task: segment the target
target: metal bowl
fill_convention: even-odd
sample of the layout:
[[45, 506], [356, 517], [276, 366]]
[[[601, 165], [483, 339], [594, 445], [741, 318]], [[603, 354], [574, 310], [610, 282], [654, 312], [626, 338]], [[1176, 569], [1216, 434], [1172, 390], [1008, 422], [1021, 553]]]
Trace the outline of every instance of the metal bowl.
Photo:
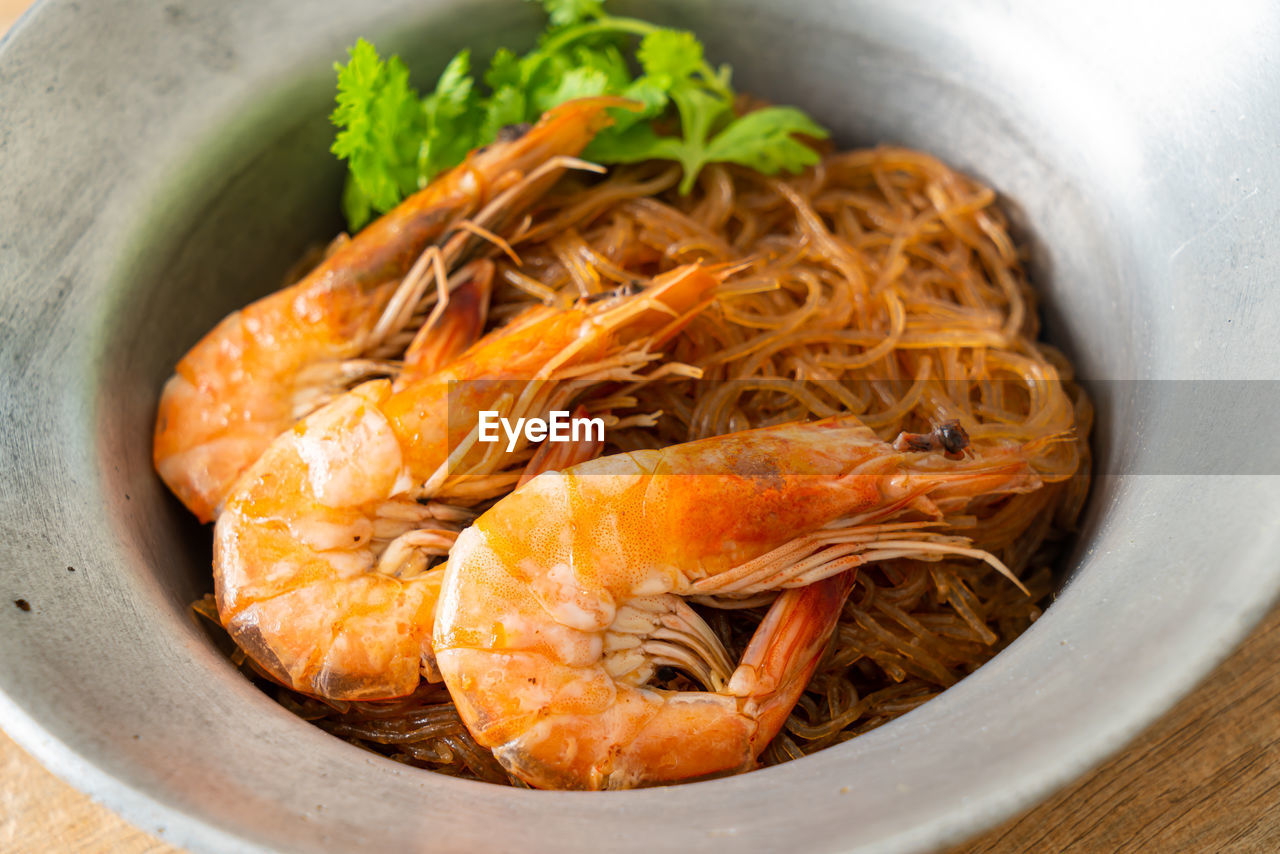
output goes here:
[[327, 153], [333, 62], [358, 34], [406, 55], [424, 86], [459, 46], [528, 45], [542, 22], [528, 3], [450, 0], [172, 3], [48, 0], [17, 24], [0, 49], [0, 361], [1, 365], [0, 723], [59, 775], [151, 831], [196, 850], [717, 850], [912, 851], [954, 841], [1011, 815], [1106, 757], [1201, 678], [1265, 612], [1280, 586], [1280, 464], [1270, 428], [1276, 409], [1280, 194], [1280, 68], [1266, 53], [1280, 41], [1280, 7], [1260, 2], [1118, 4], [1104, 0], [946, 4], [876, 0], [662, 2], [629, 9], [697, 30], [716, 59], [734, 63], [740, 88], [807, 108], [849, 145], [892, 141], [927, 149], [996, 186], [1028, 246], [1050, 338], [1070, 352], [1098, 403], [1096, 486], [1065, 586], [1042, 620], [974, 676], [891, 725], [816, 756], [744, 776], [671, 788], [596, 794], [511, 790], [433, 775], [374, 757], [295, 719], [242, 678], [189, 616], [188, 604], [208, 588], [208, 540], [152, 475], [149, 444], [157, 392], [180, 354], [223, 315], [271, 288], [307, 242], [335, 233], [340, 168]]

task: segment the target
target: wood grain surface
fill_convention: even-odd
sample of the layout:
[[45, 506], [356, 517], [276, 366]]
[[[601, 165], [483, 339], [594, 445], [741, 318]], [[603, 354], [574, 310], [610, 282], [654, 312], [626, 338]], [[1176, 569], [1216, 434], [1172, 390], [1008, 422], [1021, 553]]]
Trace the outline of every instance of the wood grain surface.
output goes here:
[[[1026, 814], [954, 850], [950, 854], [999, 854], [1028, 851], [1125, 852], [1215, 851], [1280, 852], [1280, 677], [1274, 663], [1280, 659], [1280, 608], [1203, 685], [1163, 717], [1119, 756]], [[133, 827], [49, 773], [5, 735], [0, 732], [0, 851], [33, 854], [108, 852], [123, 854], [164, 854], [179, 850]], [[6, 30], [31, 0], [0, 0], [0, 35]]]
[[950, 854], [1003, 854], [1007, 852], [1280, 852], [1280, 688], [1280, 611], [1277, 607], [1254, 633], [1200, 686], [1111, 761], [1022, 816], [955, 850]]

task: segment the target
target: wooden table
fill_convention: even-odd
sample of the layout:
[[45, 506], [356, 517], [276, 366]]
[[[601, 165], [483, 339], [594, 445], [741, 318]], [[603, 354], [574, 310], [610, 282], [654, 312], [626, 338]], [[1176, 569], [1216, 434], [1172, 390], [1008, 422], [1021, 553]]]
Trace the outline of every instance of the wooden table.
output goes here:
[[[1162, 718], [1122, 754], [1030, 812], [955, 850], [952, 854], [1035, 851], [1121, 852], [1158, 851], [1280, 851], [1280, 760], [1280, 694], [1280, 679], [1273, 664], [1280, 659], [1280, 608], [1202, 686]], [[158, 854], [179, 850], [135, 828], [52, 775], [0, 731], [0, 850], [36, 853], [110, 851], [119, 854]], [[0, 34], [8, 28], [32, 0], [0, 0]]]

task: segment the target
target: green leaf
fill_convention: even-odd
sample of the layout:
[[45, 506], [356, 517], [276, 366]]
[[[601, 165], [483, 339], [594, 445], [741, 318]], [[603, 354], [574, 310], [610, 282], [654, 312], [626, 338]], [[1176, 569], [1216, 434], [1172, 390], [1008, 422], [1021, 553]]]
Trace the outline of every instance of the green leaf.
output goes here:
[[350, 179], [355, 188], [345, 195], [344, 206], [355, 215], [349, 219], [352, 228], [358, 228], [369, 216], [369, 210], [387, 211], [417, 185], [417, 151], [425, 126], [417, 94], [409, 85], [407, 67], [396, 57], [381, 62], [373, 45], [362, 39], [349, 51], [349, 63], [334, 65], [338, 75], [337, 105], [330, 119], [340, 129], [330, 150], [348, 162]]
[[[583, 155], [602, 163], [625, 163], [653, 158], [677, 161], [684, 171], [680, 192], [689, 192], [707, 162], [734, 162], [771, 174], [784, 170], [797, 171], [817, 161], [817, 154], [805, 144], [802, 137], [824, 137], [827, 133], [800, 110], [776, 106], [735, 119], [729, 66], [708, 66], [701, 42], [691, 33], [605, 13], [601, 0], [536, 0], [549, 15], [551, 27], [528, 54], [520, 55], [504, 48], [495, 52], [482, 76], [489, 94], [480, 91], [471, 73], [469, 52], [463, 50], [449, 62], [432, 92], [420, 99], [409, 83], [407, 70], [397, 56], [382, 62], [373, 46], [362, 39], [351, 48], [347, 65], [338, 64], [338, 95], [332, 119], [339, 128], [332, 150], [349, 164], [342, 205], [353, 230], [376, 212], [386, 211], [436, 175], [462, 161], [471, 149], [490, 143], [503, 126], [532, 120], [566, 100], [602, 94], [619, 94], [642, 104], [640, 110], [610, 109], [614, 124], [600, 132]], [[673, 105], [679, 119], [678, 134], [661, 136], [655, 127], [669, 127]]]
[[432, 94], [424, 100], [424, 107], [429, 115], [437, 112], [446, 117], [455, 117], [463, 113], [471, 100], [474, 82], [470, 75], [470, 51], [465, 49], [452, 58], [443, 71]]
[[659, 29], [643, 37], [637, 52], [637, 57], [646, 75], [656, 81], [664, 81], [668, 87], [693, 75], [705, 67], [702, 45], [691, 32], [666, 29]]
[[588, 160], [603, 163], [631, 163], [655, 158], [653, 152], [663, 138], [659, 137], [648, 122], [641, 122], [624, 129], [614, 127], [608, 128], [598, 134], [583, 152], [583, 157]]
[[528, 113], [527, 100], [523, 91], [513, 86], [506, 86], [494, 92], [488, 102], [485, 115], [480, 128], [480, 138], [487, 140], [495, 139], [499, 130], [503, 127], [524, 122]]
[[680, 113], [683, 136], [677, 144], [659, 147], [659, 151], [670, 152], [656, 155], [670, 157], [679, 161], [682, 165], [684, 173], [679, 189], [682, 194], [687, 194], [693, 187], [697, 176], [707, 161], [706, 141], [712, 130], [722, 119], [731, 114], [731, 105], [717, 95], [701, 89], [688, 86], [672, 90], [671, 97]]
[[602, 0], [534, 0], [544, 8], [553, 26], [561, 27], [579, 23], [585, 20], [599, 17], [604, 14]]
[[827, 138], [827, 132], [802, 111], [792, 107], [768, 107], [750, 113], [735, 120], [718, 133], [706, 147], [705, 162], [733, 162], [752, 168], [765, 174], [773, 175], [783, 170], [797, 172], [819, 161], [818, 153], [795, 136], [799, 134], [820, 139]]
[[417, 186], [423, 186], [438, 173], [461, 162], [472, 148], [477, 147], [485, 112], [474, 93], [474, 82], [470, 74], [470, 51], [463, 50], [453, 58], [443, 71], [432, 94], [423, 100], [422, 109], [425, 119], [425, 132], [419, 147], [417, 163]]
[[620, 91], [620, 95], [631, 100], [640, 102], [643, 106], [642, 111], [626, 110], [627, 115], [637, 118], [655, 118], [661, 115], [669, 103], [670, 99], [667, 92], [646, 77], [641, 77]]
[[522, 88], [525, 84], [522, 60], [507, 48], [499, 48], [495, 53], [484, 76], [484, 81], [495, 93], [505, 88]]
[[672, 89], [671, 96], [679, 111], [684, 139], [692, 146], [702, 147], [714, 128], [732, 113], [732, 105], [717, 95], [702, 89], [690, 87]]
[[670, 102], [667, 92], [654, 84], [648, 78], [642, 77], [615, 93], [630, 100], [640, 103], [643, 107], [639, 110], [631, 108], [612, 108], [610, 114], [614, 123], [602, 132], [622, 132], [634, 125], [661, 116]]
[[577, 46], [571, 54], [577, 68], [588, 69], [600, 72], [606, 80], [605, 91], [614, 94], [620, 93], [632, 83], [632, 75], [625, 56], [616, 44], [606, 43], [595, 47]]
[[553, 99], [565, 76], [576, 69], [576, 64], [568, 53], [554, 53], [552, 54], [535, 54], [527, 57], [524, 66], [524, 86], [530, 113], [536, 115], [556, 104]]
[[606, 93], [608, 81], [604, 73], [598, 70], [589, 68], [576, 68], [561, 77], [557, 86], [554, 90], [541, 95], [534, 105], [538, 113], [542, 113], [561, 103], [578, 98], [596, 96]]
[[614, 123], [600, 131], [584, 151], [582, 156], [588, 160], [601, 163], [627, 163], [650, 159], [653, 155], [649, 153], [659, 138], [653, 129], [649, 120], [661, 115], [669, 102], [666, 92], [646, 78], [642, 77], [616, 93], [643, 105], [643, 109], [613, 108], [609, 111]]
[[351, 232], [355, 232], [370, 220], [373, 212], [371, 200], [363, 191], [355, 180], [353, 174], [348, 172], [347, 178], [344, 184], [342, 199], [342, 209]]

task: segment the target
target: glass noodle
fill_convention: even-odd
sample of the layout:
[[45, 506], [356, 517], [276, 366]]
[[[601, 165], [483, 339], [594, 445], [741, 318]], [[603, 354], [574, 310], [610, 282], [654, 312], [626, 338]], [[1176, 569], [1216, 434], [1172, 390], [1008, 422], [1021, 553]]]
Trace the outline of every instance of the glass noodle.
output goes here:
[[[758, 426], [852, 412], [888, 442], [901, 431], [926, 432], [942, 421], [960, 419], [976, 450], [993, 441], [1043, 442], [1035, 463], [1046, 485], [1031, 493], [975, 499], [953, 523], [979, 548], [995, 554], [1023, 581], [1029, 596], [977, 559], [892, 560], [858, 569], [857, 583], [823, 661], [783, 732], [761, 757], [765, 765], [781, 762], [857, 736], [911, 710], [981, 666], [1038, 618], [1054, 586], [1053, 564], [1080, 511], [1088, 488], [1091, 407], [1061, 353], [1039, 341], [1035, 301], [993, 191], [927, 155], [897, 147], [826, 154], [818, 166], [797, 177], [770, 177], [738, 166], [710, 165], [687, 197], [676, 193], [680, 167], [658, 162], [613, 168], [605, 179], [582, 173], [564, 180], [511, 244], [520, 264], [501, 255], [490, 324], [497, 327], [533, 303], [574, 300], [636, 283], [690, 261], [719, 264], [729, 272], [718, 298], [667, 350], [663, 357], [702, 368], [701, 381], [675, 376], [631, 390], [637, 412], [662, 412], [654, 427], [626, 427], [608, 432], [606, 453], [671, 444]], [[333, 703], [297, 695], [258, 676], [264, 688], [289, 709], [333, 734], [401, 762], [451, 774], [520, 786], [466, 733], [442, 685], [425, 686], [410, 698], [386, 703]], [[741, 653], [767, 605], [731, 610], [699, 608], [732, 655]], [[685, 676], [664, 670], [664, 687], [697, 690]]]

